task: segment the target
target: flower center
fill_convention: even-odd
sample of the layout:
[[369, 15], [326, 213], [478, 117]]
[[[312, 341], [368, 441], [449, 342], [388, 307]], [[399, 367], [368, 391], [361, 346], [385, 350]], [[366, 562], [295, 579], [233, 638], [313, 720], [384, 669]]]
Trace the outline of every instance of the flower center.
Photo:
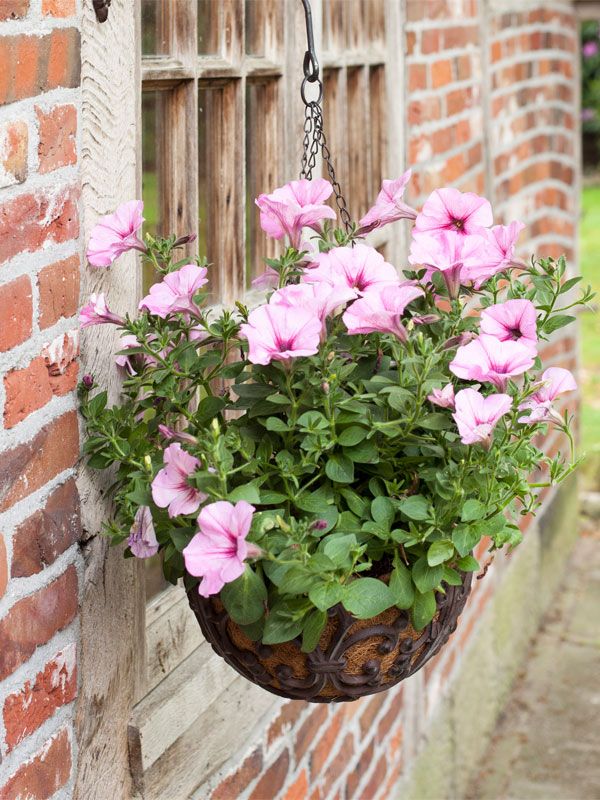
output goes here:
[[508, 329], [509, 338], [512, 340], [518, 340], [522, 338], [522, 334], [521, 330], [517, 327], [513, 327]]
[[464, 224], [465, 224], [463, 219], [453, 219], [452, 222], [453, 225], [457, 230], [462, 231], [464, 228]]

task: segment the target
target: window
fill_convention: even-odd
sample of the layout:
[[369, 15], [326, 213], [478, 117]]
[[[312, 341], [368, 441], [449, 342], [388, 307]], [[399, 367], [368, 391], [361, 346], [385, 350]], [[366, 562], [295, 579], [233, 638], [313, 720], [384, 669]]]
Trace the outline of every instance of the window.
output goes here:
[[[215, 300], [227, 302], [244, 294], [253, 278], [264, 269], [263, 258], [275, 253], [277, 243], [270, 242], [260, 229], [254, 197], [298, 176], [302, 144], [303, 110], [299, 92], [306, 39], [303, 10], [299, 0], [142, 0], [142, 141], [140, 163], [145, 214], [149, 231], [198, 234], [188, 253], [207, 255]], [[324, 84], [325, 130], [337, 173], [354, 219], [363, 215], [378, 193], [382, 177], [398, 177], [403, 168], [400, 44], [388, 32], [400, 30], [396, 0], [312, 0], [313, 15]], [[201, 635], [181, 587], [165, 587], [156, 563], [146, 573], [146, 668], [130, 727], [133, 775], [140, 785], [148, 774], [147, 788], [157, 795], [173, 786], [169, 781], [188, 780], [176, 796], [187, 796], [206, 775], [205, 759], [188, 762], [184, 771], [174, 753], [179, 747], [183, 755], [197, 736], [201, 714], [226, 691], [232, 703], [244, 691], [255, 712], [273, 702], [266, 693], [249, 688], [215, 657]], [[402, 252], [397, 234], [386, 229], [373, 233], [372, 243], [391, 260]], [[189, 707], [189, 696], [195, 686], [203, 703]], [[210, 767], [217, 769], [220, 763], [216, 754]]]

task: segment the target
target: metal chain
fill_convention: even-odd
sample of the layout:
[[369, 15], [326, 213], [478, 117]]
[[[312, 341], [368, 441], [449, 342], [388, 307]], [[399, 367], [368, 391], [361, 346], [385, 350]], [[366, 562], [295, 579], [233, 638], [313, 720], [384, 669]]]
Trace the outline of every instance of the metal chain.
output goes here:
[[305, 112], [303, 148], [300, 177], [310, 179], [316, 164], [317, 156], [320, 150], [333, 188], [339, 213], [346, 232], [351, 231], [352, 221], [340, 185], [337, 179], [331, 154], [323, 128], [323, 116], [321, 107], [317, 101], [310, 101], [305, 103]]
[[[315, 51], [311, 9], [309, 0], [302, 0], [306, 18], [307, 40], [307, 50], [304, 57], [304, 78], [301, 85], [301, 97], [305, 107], [304, 131], [300, 178], [311, 179], [316, 163], [317, 156], [320, 150], [335, 194], [336, 202], [342, 222], [347, 233], [352, 229], [352, 221], [339, 182], [337, 181], [330, 151], [323, 128], [323, 117], [321, 103], [323, 96], [323, 84], [319, 77], [319, 66]], [[307, 84], [315, 84], [318, 91], [318, 99], [308, 100], [306, 94]]]

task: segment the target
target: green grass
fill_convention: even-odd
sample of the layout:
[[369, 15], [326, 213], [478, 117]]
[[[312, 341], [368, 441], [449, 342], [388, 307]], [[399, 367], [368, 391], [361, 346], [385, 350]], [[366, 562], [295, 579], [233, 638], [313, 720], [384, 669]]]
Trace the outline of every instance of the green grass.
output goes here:
[[[586, 461], [583, 467], [584, 482], [597, 488], [600, 483], [600, 314], [585, 309], [581, 314], [582, 356], [582, 385], [581, 448], [587, 455]], [[600, 184], [584, 187], [582, 195], [582, 218], [580, 228], [580, 262], [584, 285], [590, 284], [600, 297]], [[599, 302], [597, 297], [593, 303]]]

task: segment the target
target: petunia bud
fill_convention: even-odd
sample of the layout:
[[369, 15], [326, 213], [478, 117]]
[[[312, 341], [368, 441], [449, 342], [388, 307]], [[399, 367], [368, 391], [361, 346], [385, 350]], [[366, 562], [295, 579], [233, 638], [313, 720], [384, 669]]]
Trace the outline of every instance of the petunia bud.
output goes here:
[[94, 384], [94, 379], [93, 375], [89, 374], [85, 374], [82, 378], [82, 383], [85, 388], [89, 390], [93, 388]]
[[311, 530], [320, 531], [324, 530], [326, 529], [328, 524], [326, 520], [322, 519], [319, 519], [314, 521], [311, 525]]
[[325, 381], [321, 384], [321, 388], [325, 395], [329, 394], [330, 388], [330, 384], [326, 381]]

